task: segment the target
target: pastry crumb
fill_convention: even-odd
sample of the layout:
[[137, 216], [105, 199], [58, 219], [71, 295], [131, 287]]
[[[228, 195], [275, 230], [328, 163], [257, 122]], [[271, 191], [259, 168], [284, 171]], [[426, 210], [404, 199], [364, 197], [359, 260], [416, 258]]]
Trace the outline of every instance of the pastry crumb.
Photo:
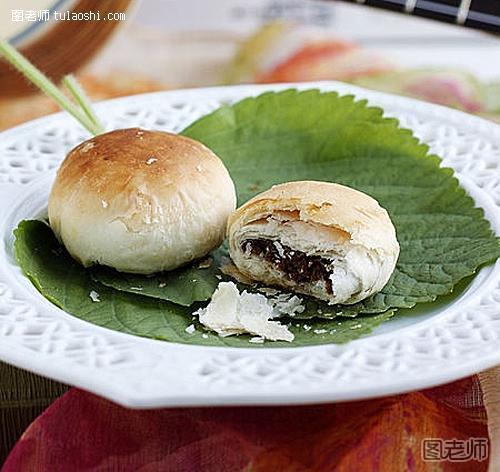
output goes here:
[[193, 325], [195, 324], [193, 324], [189, 325], [186, 329], [185, 327], [185, 331], [189, 334], [194, 334], [196, 330], [195, 326]]
[[212, 264], [213, 260], [212, 257], [208, 257], [198, 263], [198, 268], [202, 269], [209, 268]]
[[198, 310], [193, 314], [198, 315], [200, 323], [217, 333], [222, 337], [239, 334], [249, 333], [261, 338], [276, 341], [281, 340], [291, 342], [294, 338], [294, 334], [289, 331], [288, 326], [284, 325], [277, 321], [272, 321], [274, 314], [272, 305], [264, 295], [244, 291], [240, 293], [235, 283], [231, 282], [220, 282], [207, 307]]
[[101, 302], [99, 293], [93, 290], [89, 292], [89, 295], [90, 299], [94, 302]]
[[303, 299], [294, 294], [288, 293], [278, 293], [278, 294], [269, 298], [270, 302], [273, 306], [273, 308], [276, 317], [287, 315], [293, 318], [295, 316], [304, 312], [306, 307], [303, 304]]

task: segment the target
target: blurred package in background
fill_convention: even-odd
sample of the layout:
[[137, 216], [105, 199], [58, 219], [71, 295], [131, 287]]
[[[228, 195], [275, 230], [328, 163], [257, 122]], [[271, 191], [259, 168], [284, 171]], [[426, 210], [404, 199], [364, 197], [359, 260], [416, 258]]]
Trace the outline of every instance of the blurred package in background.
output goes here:
[[[343, 2], [312, 0], [151, 0], [144, 1], [111, 0], [104, 2], [80, 0], [86, 9], [110, 9], [110, 3], [124, 1], [128, 5], [115, 3], [115, 8], [126, 10], [126, 20], [118, 22], [109, 34], [90, 32], [86, 43], [93, 43], [92, 60], [82, 56], [78, 74], [92, 97], [99, 99], [116, 96], [172, 88], [241, 83], [291, 82], [314, 80], [341, 80], [368, 87], [411, 96], [443, 104], [496, 119], [500, 113], [500, 72], [493, 58], [500, 57], [500, 40], [485, 33]], [[48, 104], [43, 98], [35, 99], [0, 100], [0, 126], [4, 127], [47, 111]], [[9, 1], [19, 8], [28, 8], [29, 0], [18, 2]], [[62, 9], [73, 8], [76, 1], [63, 1]], [[70, 43], [62, 38], [57, 49], [61, 51]], [[1, 113], [8, 106], [14, 106], [14, 113]], [[65, 54], [76, 54], [74, 44]]]

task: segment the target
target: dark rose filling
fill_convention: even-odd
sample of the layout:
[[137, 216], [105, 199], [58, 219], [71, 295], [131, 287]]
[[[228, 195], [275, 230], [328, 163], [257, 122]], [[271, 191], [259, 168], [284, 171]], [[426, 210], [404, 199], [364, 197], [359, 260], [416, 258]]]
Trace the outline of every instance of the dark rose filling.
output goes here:
[[331, 266], [331, 261], [319, 256], [310, 256], [300, 251], [294, 250], [280, 243], [277, 246], [274, 241], [263, 239], [247, 239], [241, 243], [242, 250], [254, 256], [258, 256], [262, 258], [275, 266], [291, 280], [299, 284], [320, 281], [324, 281], [327, 293], [332, 294], [332, 282], [330, 278], [330, 271], [326, 268]]

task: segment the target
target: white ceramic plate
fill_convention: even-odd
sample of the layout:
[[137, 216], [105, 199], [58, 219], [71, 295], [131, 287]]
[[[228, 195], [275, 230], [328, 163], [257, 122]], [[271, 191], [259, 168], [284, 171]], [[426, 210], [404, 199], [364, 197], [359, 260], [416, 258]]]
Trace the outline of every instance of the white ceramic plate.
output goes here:
[[[191, 346], [145, 339], [104, 329], [72, 317], [45, 300], [22, 274], [12, 258], [12, 230], [21, 219], [35, 217], [44, 212], [54, 171], [69, 149], [88, 136], [69, 115], [57, 113], [0, 134], [0, 233], [2, 240], [0, 251], [0, 359], [15, 365], [104, 396], [126, 406], [143, 408], [185, 405], [269, 404], [304, 403], [359, 399], [422, 388], [457, 379], [500, 363], [500, 263], [483, 269], [458, 299], [426, 313], [387, 322], [370, 336], [347, 344], [275, 349], [230, 348]], [[484, 210], [496, 232], [500, 234], [500, 126], [459, 112], [413, 100], [368, 91], [343, 84], [325, 83], [292, 85], [302, 89], [317, 87], [356, 95], [384, 108], [387, 115], [396, 117], [443, 158], [443, 165], [454, 168], [461, 182]], [[248, 86], [184, 90], [136, 96], [101, 103], [95, 107], [109, 129], [132, 126], [179, 131], [195, 119], [222, 105], [269, 90], [290, 88], [289, 86]]]

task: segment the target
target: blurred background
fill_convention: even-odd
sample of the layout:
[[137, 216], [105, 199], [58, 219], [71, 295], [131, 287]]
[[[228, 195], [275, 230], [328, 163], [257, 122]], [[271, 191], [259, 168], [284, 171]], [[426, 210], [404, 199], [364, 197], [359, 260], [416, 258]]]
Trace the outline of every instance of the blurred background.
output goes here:
[[[0, 36], [9, 39], [43, 70], [56, 79], [64, 73], [75, 71], [91, 97], [96, 100], [151, 91], [222, 84], [338, 80], [440, 103], [500, 121], [500, 67], [496, 59], [500, 57], [500, 41], [497, 36], [476, 30], [348, 2], [313, 0], [58, 0], [1, 0], [0, 5]], [[36, 93], [4, 63], [0, 63], [0, 128], [4, 129], [27, 120], [57, 110], [50, 100]], [[70, 13], [99, 13], [100, 18], [70, 19]]]

